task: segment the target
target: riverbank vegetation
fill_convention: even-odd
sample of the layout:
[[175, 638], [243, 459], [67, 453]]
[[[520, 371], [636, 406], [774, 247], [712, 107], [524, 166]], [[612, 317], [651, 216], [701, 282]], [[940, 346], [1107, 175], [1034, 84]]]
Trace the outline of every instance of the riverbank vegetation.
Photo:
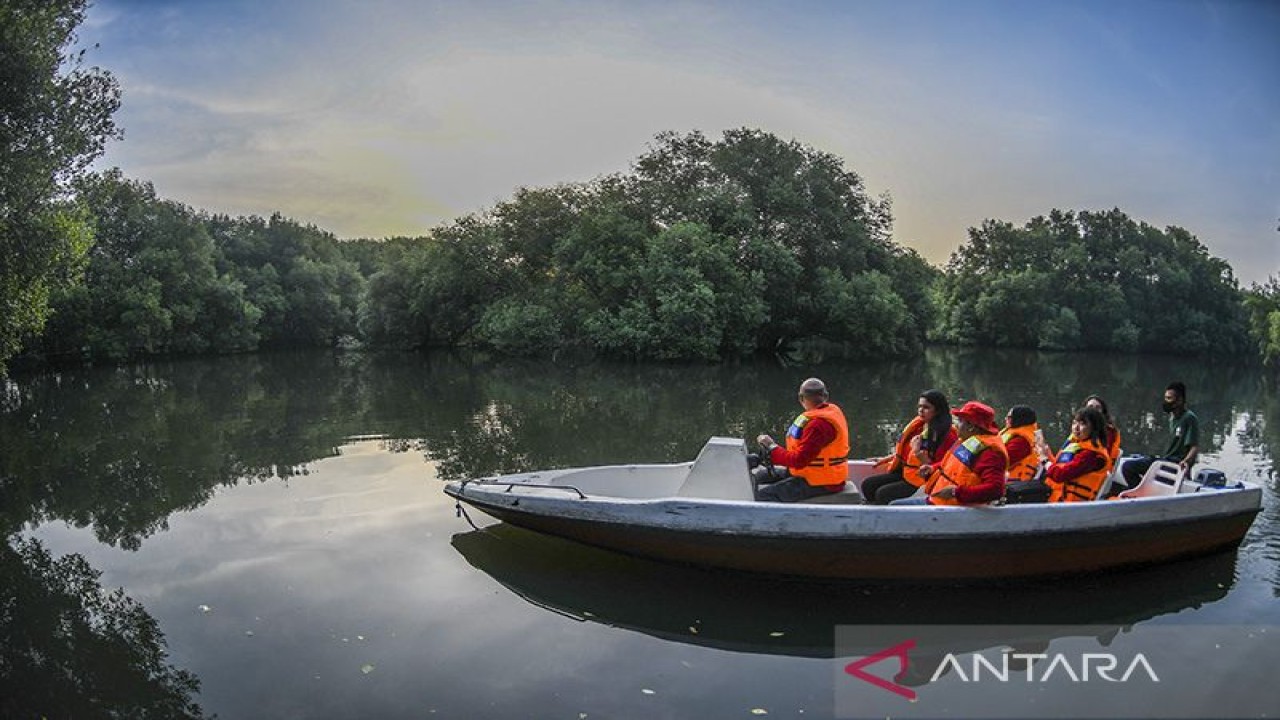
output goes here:
[[956, 344], [1070, 350], [1080, 349], [1157, 352], [1238, 354], [1247, 350], [1248, 334], [1242, 296], [1229, 264], [1211, 255], [1197, 238], [1182, 228], [1170, 227], [1162, 231], [1116, 210], [1101, 212], [1067, 212], [1055, 210], [1017, 227], [1005, 221], [989, 220], [970, 230], [968, 241], [954, 253], [938, 286], [938, 319], [934, 338]]
[[0, 143], [6, 169], [0, 180], [0, 371], [15, 354], [32, 363], [63, 359], [115, 362], [137, 357], [333, 345], [409, 348], [470, 345], [510, 355], [550, 355], [569, 351], [616, 358], [717, 361], [763, 352], [811, 351], [848, 356], [900, 356], [917, 353], [925, 342], [1006, 347], [1259, 355], [1280, 368], [1280, 295], [1276, 281], [1242, 292], [1229, 265], [1182, 227], [1155, 228], [1116, 209], [1101, 212], [1053, 210], [1018, 227], [1008, 220], [986, 219], [940, 270], [893, 239], [890, 201], [869, 196], [860, 177], [834, 155], [754, 129], [729, 130], [716, 140], [697, 132], [660, 134], [627, 171], [583, 183], [520, 189], [509, 199], [413, 238], [347, 241], [277, 214], [269, 218], [218, 216], [158, 197], [152, 185], [112, 171], [84, 172], [117, 131], [111, 119], [119, 104], [119, 89], [107, 71], [82, 67], [83, 53], [71, 54], [75, 26], [84, 19], [83, 0], [41, 4], [1, 2], [5, 78]]

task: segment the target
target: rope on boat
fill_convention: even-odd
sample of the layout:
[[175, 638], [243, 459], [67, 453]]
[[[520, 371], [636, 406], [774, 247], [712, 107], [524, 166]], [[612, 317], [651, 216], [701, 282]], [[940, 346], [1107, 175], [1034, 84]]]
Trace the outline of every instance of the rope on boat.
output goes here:
[[472, 520], [462, 504], [458, 499], [455, 503], [456, 516], [464, 518], [475, 531], [482, 531], [482, 528], [478, 527]]

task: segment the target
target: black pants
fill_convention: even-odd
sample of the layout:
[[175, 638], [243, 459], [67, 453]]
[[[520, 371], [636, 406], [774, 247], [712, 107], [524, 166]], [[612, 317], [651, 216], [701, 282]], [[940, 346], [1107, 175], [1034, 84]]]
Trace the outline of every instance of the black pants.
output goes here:
[[759, 466], [751, 472], [756, 484], [756, 499], [760, 501], [781, 502], [798, 502], [811, 498], [840, 492], [845, 487], [843, 483], [830, 486], [813, 486], [800, 477], [791, 475], [787, 468], [776, 466]]
[[886, 505], [894, 500], [909, 497], [915, 494], [918, 488], [905, 480], [900, 470], [868, 477], [862, 483], [861, 490], [865, 503]]
[[1127, 484], [1130, 489], [1135, 488], [1141, 481], [1146, 472], [1154, 462], [1161, 459], [1153, 456], [1145, 455], [1121, 458], [1122, 466], [1122, 474]]

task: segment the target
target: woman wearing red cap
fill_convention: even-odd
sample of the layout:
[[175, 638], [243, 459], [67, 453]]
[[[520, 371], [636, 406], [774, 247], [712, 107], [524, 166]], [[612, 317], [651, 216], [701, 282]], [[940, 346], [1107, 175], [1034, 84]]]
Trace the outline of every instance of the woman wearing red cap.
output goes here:
[[925, 497], [896, 500], [890, 505], [966, 505], [983, 504], [1000, 499], [1004, 495], [1008, 458], [1007, 451], [996, 427], [994, 409], [982, 403], [970, 401], [954, 412], [959, 441], [933, 473], [925, 488]]

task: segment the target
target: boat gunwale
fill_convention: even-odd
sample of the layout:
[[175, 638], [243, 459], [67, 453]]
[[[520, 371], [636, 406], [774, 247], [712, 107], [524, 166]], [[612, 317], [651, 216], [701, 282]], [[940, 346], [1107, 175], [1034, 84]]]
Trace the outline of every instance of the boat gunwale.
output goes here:
[[[1159, 507], [1206, 503], [1210, 497], [1196, 493], [1093, 503], [1046, 503], [972, 507], [903, 507], [827, 504], [779, 503], [672, 497], [638, 499], [596, 495], [583, 498], [492, 491], [466, 494], [467, 482], [457, 481], [448, 483], [444, 492], [483, 511], [488, 507], [505, 514], [554, 516], [559, 519], [588, 522], [604, 526], [639, 528], [695, 535], [809, 538], [826, 540], [863, 538], [935, 540], [989, 538], [994, 539], [1052, 535], [1065, 537], [1082, 534], [1100, 534], [1230, 518], [1245, 515], [1256, 516], [1261, 510], [1261, 486], [1243, 482], [1244, 487], [1212, 491], [1214, 496], [1256, 494], [1257, 502], [1240, 501], [1213, 512], [1188, 512], [1184, 506], [1173, 513], [1142, 513], [1146, 517], [1134, 518], [1129, 510], [1101, 510], [1105, 507], [1130, 508], [1148, 506], [1157, 501]], [[1032, 520], [1058, 514], [1070, 506], [1089, 511], [1097, 520], [1083, 525], [1063, 526], [1027, 523], [1012, 527], [926, 529], [916, 524], [896, 529], [866, 522], [864, 528], [830, 527], [825, 533], [757, 525], [704, 524], [699, 526], [638, 522], [635, 511], [623, 516], [597, 512], [549, 513], [545, 511], [585, 506], [600, 510], [618, 506], [633, 510], [653, 507], [653, 517], [677, 516], [700, 507], [724, 512], [737, 508], [752, 508], [768, 513], [774, 522], [784, 522], [793, 517], [822, 515], [854, 520], [858, 515], [882, 517], [940, 517], [971, 518], [973, 512], [1030, 515]], [[542, 506], [532, 512], [518, 503], [496, 501], [501, 497], [513, 497]], [[931, 531], [921, 535], [922, 528]]]

